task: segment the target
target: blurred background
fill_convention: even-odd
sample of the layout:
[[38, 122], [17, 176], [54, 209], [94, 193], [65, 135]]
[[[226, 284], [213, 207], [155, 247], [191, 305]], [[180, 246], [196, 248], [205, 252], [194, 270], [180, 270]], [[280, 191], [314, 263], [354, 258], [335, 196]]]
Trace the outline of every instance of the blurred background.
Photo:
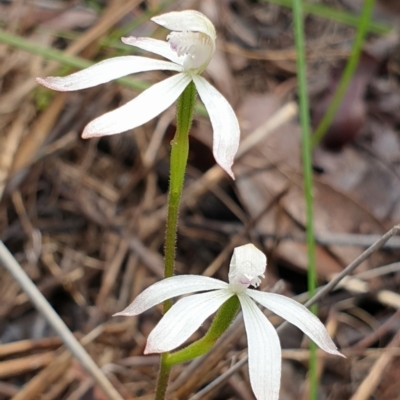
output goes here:
[[[233, 247], [252, 242], [268, 255], [268, 271], [260, 289], [274, 290], [304, 302], [307, 289], [307, 255], [300, 130], [297, 111], [296, 57], [291, 0], [149, 1], [131, 0], [2, 0], [0, 8], [0, 237], [77, 338], [92, 333], [85, 348], [125, 399], [152, 399], [158, 367], [158, 356], [142, 356], [146, 338], [161, 316], [161, 308], [154, 308], [136, 318], [111, 318], [113, 314], [125, 308], [142, 290], [162, 277], [170, 142], [175, 132], [174, 108], [141, 127], [116, 136], [87, 140], [79, 138], [84, 126], [94, 118], [129, 101], [147, 87], [170, 74], [158, 71], [140, 74], [83, 91], [60, 93], [38, 86], [34, 77], [63, 76], [107, 58], [129, 54], [148, 55], [119, 41], [122, 36], [141, 36], [165, 39], [168, 32], [149, 20], [154, 15], [173, 10], [197, 9], [212, 19], [218, 34], [216, 54], [204, 75], [231, 102], [241, 123], [242, 141], [251, 136], [252, 144], [244, 149], [234, 166], [235, 182], [216, 166], [212, 154], [212, 128], [203, 108], [198, 107], [190, 138], [190, 155], [180, 216], [176, 273], [203, 274], [225, 280]], [[321, 141], [312, 150], [317, 273], [320, 286], [329, 281], [400, 220], [400, 4], [398, 0], [376, 0], [357, 65], [335, 117]], [[318, 355], [319, 400], [400, 400], [400, 239], [396, 237], [364, 261], [350, 278], [319, 303], [319, 315], [347, 359]], [[62, 343], [11, 276], [3, 269], [0, 275], [0, 399], [106, 399], [77, 361], [62, 355]], [[312, 129], [316, 129], [332, 99], [353, 47], [363, 0], [316, 0], [304, 3], [307, 73]], [[217, 351], [189, 365], [174, 368], [169, 399], [189, 399], [245, 355], [247, 344], [241, 322], [225, 336]], [[299, 330], [289, 326], [280, 333], [283, 353], [281, 400], [307, 399], [308, 344]], [[253, 400], [246, 366], [201, 399]], [[206, 330], [208, 322], [192, 338], [199, 338]], [[277, 327], [282, 321], [273, 315], [270, 319]]]

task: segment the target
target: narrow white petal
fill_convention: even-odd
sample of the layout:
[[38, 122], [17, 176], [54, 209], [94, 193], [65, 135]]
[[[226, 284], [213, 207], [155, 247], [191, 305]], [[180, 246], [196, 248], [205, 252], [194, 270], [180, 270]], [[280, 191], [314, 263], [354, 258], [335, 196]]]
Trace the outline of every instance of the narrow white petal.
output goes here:
[[179, 57], [175, 51], [171, 49], [171, 46], [168, 42], [146, 37], [128, 37], [126, 38], [121, 38], [122, 42], [129, 45], [139, 48], [143, 50], [148, 51], [166, 58], [175, 63], [179, 65], [183, 65], [184, 57]]
[[153, 17], [151, 20], [164, 27], [170, 30], [175, 31], [183, 32], [184, 31], [194, 31], [201, 32], [209, 36], [215, 40], [216, 38], [216, 34], [214, 25], [212, 23], [206, 16], [199, 12], [194, 10], [183, 10], [185, 11], [172, 12]]
[[200, 97], [208, 112], [213, 128], [213, 151], [216, 162], [234, 179], [234, 176], [231, 167], [239, 145], [240, 133], [239, 123], [233, 109], [224, 97], [210, 84], [206, 80], [200, 76], [194, 74], [193, 79]]
[[140, 94], [133, 100], [122, 106], [95, 119], [86, 126], [82, 135], [83, 138], [101, 137], [101, 136], [117, 134], [137, 127], [147, 122], [155, 117], [168, 108], [180, 95], [189, 83], [191, 79], [187, 74], [180, 73], [154, 85]]
[[233, 296], [232, 292], [226, 289], [194, 295], [179, 300], [165, 315], [149, 335], [144, 353], [146, 354], [153, 353], [160, 353], [172, 350], [179, 346], [185, 341], [198, 329], [205, 319], [215, 312], [228, 299]]
[[174, 276], [157, 282], [146, 289], [140, 294], [136, 298], [125, 310], [114, 315], [117, 316], [134, 316], [140, 314], [154, 306], [161, 303], [166, 300], [178, 296], [195, 292], [221, 289], [225, 289], [229, 286], [225, 282], [209, 277], [194, 275], [183, 275], [179, 276]]
[[279, 338], [273, 326], [263, 314], [254, 302], [244, 293], [238, 295], [241, 304], [247, 337], [248, 344], [249, 373], [251, 386], [257, 400], [278, 400], [279, 396], [281, 373], [281, 348]]
[[271, 293], [260, 292], [255, 290], [247, 289], [246, 292], [249, 296], [262, 305], [300, 329], [308, 336], [322, 349], [328, 353], [337, 355], [341, 355], [336, 346], [330, 337], [325, 327], [319, 319], [305, 307], [301, 304], [294, 300], [285, 296]]
[[168, 70], [179, 71], [182, 69], [177, 65], [171, 62], [136, 56], [124, 56], [107, 59], [85, 69], [64, 77], [58, 77], [36, 78], [37, 82], [50, 89], [61, 91], [70, 91], [83, 89], [99, 85], [130, 74], [155, 70]]

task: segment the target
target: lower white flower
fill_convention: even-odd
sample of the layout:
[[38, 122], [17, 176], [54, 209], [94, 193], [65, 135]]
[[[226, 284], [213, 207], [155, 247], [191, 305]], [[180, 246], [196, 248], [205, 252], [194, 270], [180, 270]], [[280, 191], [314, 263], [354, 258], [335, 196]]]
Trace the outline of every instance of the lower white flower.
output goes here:
[[239, 145], [240, 129], [237, 118], [232, 108], [222, 94], [218, 91], [200, 75], [208, 65], [214, 53], [216, 36], [215, 28], [209, 19], [199, 12], [191, 10], [172, 12], [153, 17], [152, 21], [172, 31], [164, 41], [143, 37], [135, 37], [121, 38], [124, 43], [161, 56], [171, 61], [166, 61], [138, 56], [124, 56], [112, 58], [65, 77], [57, 77], [37, 78], [37, 82], [50, 89], [61, 91], [79, 90], [95, 86], [134, 73], [158, 70], [176, 71], [178, 74], [157, 83], [126, 104], [91, 121], [84, 129], [82, 137], [89, 138], [117, 134], [137, 127], [151, 120], [172, 105], [191, 82], [195, 84], [197, 91], [209, 114], [213, 130], [213, 153], [216, 161], [233, 179], [232, 164]]
[[266, 256], [251, 243], [234, 249], [233, 257], [230, 264], [229, 283], [209, 277], [190, 275], [174, 276], [155, 283], [140, 294], [129, 307], [115, 315], [128, 316], [137, 315], [170, 298], [194, 292], [206, 292], [182, 298], [166, 313], [148, 337], [145, 354], [168, 352], [178, 347], [192, 335], [209, 316], [218, 310], [224, 302], [236, 294], [241, 304], [248, 342], [249, 375], [253, 392], [258, 400], [277, 400], [279, 396], [281, 368], [281, 348], [279, 338], [274, 328], [253, 300], [295, 325], [307, 335], [322, 349], [330, 354], [341, 355], [324, 326], [317, 317], [301, 304], [285, 296], [248, 289], [250, 285], [257, 287], [260, 283], [260, 277], [264, 277], [266, 265]]

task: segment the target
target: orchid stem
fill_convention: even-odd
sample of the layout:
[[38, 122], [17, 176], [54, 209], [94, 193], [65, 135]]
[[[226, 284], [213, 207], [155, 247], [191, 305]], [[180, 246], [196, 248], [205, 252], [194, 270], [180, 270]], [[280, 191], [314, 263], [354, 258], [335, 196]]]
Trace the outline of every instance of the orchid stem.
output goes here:
[[[186, 88], [178, 100], [177, 111], [177, 124], [175, 136], [171, 143], [170, 172], [170, 183], [168, 201], [168, 211], [165, 244], [165, 263], [164, 278], [172, 277], [174, 272], [176, 249], [176, 242], [178, 221], [179, 207], [183, 186], [187, 162], [189, 147], [189, 140], [188, 136], [193, 117], [196, 98], [196, 91], [193, 81]], [[171, 306], [171, 300], [164, 302], [164, 314]]]
[[168, 385], [169, 378], [172, 366], [168, 365], [164, 362], [164, 358], [167, 354], [163, 354], [161, 357], [161, 362], [158, 377], [156, 389], [155, 400], [164, 400], [165, 398], [166, 393]]
[[[196, 99], [196, 88], [192, 81], [185, 89], [178, 99], [176, 121], [176, 132], [171, 144], [170, 171], [170, 181], [168, 201], [168, 210], [165, 241], [165, 263], [164, 278], [172, 277], [174, 273], [176, 250], [176, 244], [178, 221], [179, 208], [182, 192], [189, 150], [189, 133], [193, 118]], [[166, 358], [170, 355], [167, 353], [162, 355], [160, 369], [157, 383], [155, 400], [164, 400], [168, 385], [168, 381], [172, 366], [166, 363]], [[163, 303], [163, 310], [165, 314], [168, 311], [172, 304], [171, 300], [168, 300]]]
[[164, 360], [166, 364], [172, 366], [179, 363], [187, 362], [208, 352], [213, 347], [216, 342], [229, 327], [230, 326], [238, 311], [240, 306], [237, 296], [233, 296], [223, 304], [217, 313], [210, 327], [205, 336], [186, 347], [178, 351], [171, 354], [165, 354]]

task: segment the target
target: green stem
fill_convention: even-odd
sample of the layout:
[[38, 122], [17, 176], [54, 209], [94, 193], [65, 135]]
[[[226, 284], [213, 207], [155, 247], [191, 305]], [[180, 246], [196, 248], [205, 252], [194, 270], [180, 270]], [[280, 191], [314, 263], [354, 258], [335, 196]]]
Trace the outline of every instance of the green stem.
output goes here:
[[[176, 132], [171, 144], [170, 171], [170, 180], [168, 202], [168, 211], [165, 241], [165, 261], [164, 278], [172, 277], [174, 273], [178, 219], [179, 207], [183, 186], [189, 150], [189, 131], [192, 123], [195, 106], [196, 96], [196, 91], [194, 83], [192, 81], [185, 89], [178, 100], [176, 120]], [[171, 371], [172, 366], [165, 361], [170, 354], [166, 353], [161, 356], [161, 362], [159, 374], [157, 382], [155, 400], [164, 400], [168, 385], [169, 376]], [[171, 300], [166, 300], [163, 305], [164, 314], [168, 311], [172, 304]]]
[[[312, 179], [311, 147], [310, 136], [310, 121], [307, 86], [305, 53], [302, 0], [293, 0], [293, 9], [294, 31], [297, 59], [298, 90], [299, 94], [299, 100], [300, 120], [302, 131], [302, 152], [304, 179], [304, 187], [306, 207], [306, 231], [308, 255], [308, 290], [311, 298], [314, 294], [316, 289], [315, 243], [314, 231], [313, 224], [313, 199], [312, 194], [313, 190]], [[310, 364], [309, 368], [310, 380], [310, 400], [315, 400], [317, 392], [317, 379], [316, 356], [315, 346], [311, 345]], [[311, 311], [316, 312], [315, 306]]]
[[228, 328], [238, 312], [240, 305], [237, 296], [233, 296], [222, 305], [218, 311], [210, 327], [205, 336], [185, 348], [173, 353], [164, 353], [161, 357], [161, 364], [157, 383], [155, 400], [164, 400], [166, 393], [170, 373], [173, 366], [179, 363], [187, 362], [208, 352], [215, 343]]
[[368, 29], [375, 1], [376, 0], [365, 0], [357, 31], [352, 48], [351, 54], [347, 62], [343, 73], [329, 106], [314, 133], [312, 137], [312, 145], [313, 147], [317, 146], [327, 131], [333, 121], [345, 95], [357, 68], [363, 45]]
[[[175, 251], [178, 217], [179, 207], [183, 186], [189, 147], [189, 139], [188, 135], [192, 122], [196, 97], [196, 91], [194, 83], [192, 81], [186, 88], [178, 100], [177, 111], [177, 124], [175, 136], [171, 143], [170, 172], [170, 181], [168, 201], [168, 211], [166, 232], [165, 245], [165, 269], [164, 274], [165, 278], [173, 276], [175, 260]], [[164, 312], [168, 310], [168, 305]]]
[[168, 385], [169, 378], [172, 366], [166, 364], [164, 360], [166, 353], [161, 356], [160, 370], [159, 371], [157, 383], [156, 388], [155, 400], [164, 400], [165, 398], [166, 392]]
[[238, 312], [240, 305], [237, 296], [233, 296], [223, 304], [217, 313], [210, 327], [205, 336], [185, 348], [171, 354], [166, 354], [165, 357], [164, 362], [171, 367], [176, 364], [189, 361], [206, 353], [212, 348], [215, 343], [228, 328]]

